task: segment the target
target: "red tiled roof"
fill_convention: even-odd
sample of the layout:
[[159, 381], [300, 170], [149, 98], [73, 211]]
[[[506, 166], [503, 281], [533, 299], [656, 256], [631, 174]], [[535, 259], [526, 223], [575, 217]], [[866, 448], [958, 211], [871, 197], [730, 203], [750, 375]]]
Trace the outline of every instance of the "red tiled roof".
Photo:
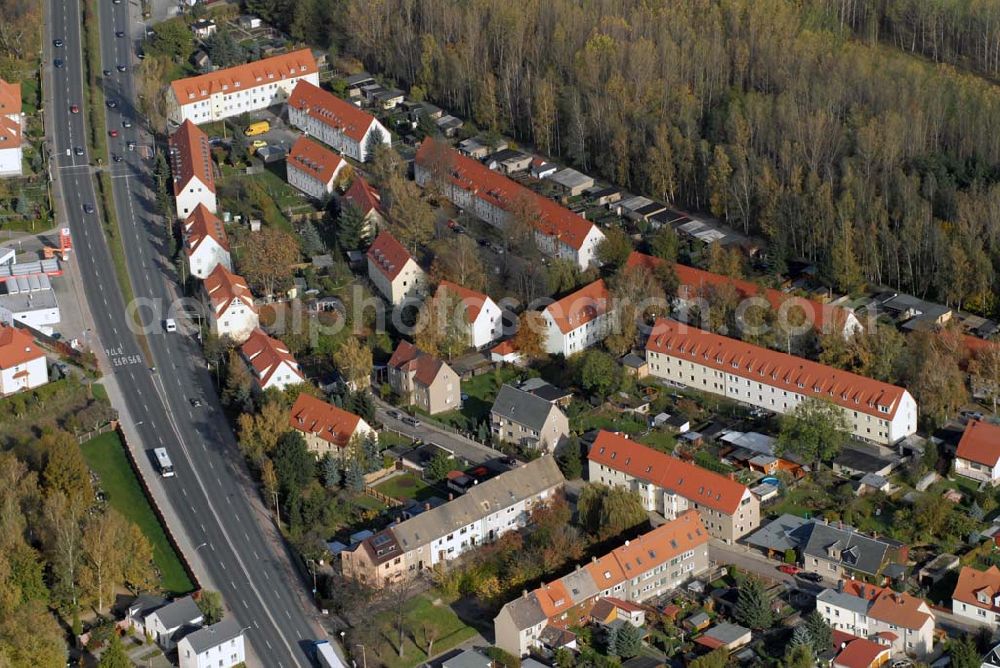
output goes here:
[[875, 586], [855, 579], [845, 581], [843, 590], [845, 594], [864, 599], [871, 602], [868, 611], [868, 616], [872, 618], [909, 629], [920, 629], [931, 616], [929, 612], [922, 611], [920, 607], [928, 607], [925, 601], [908, 594], [896, 592], [889, 588]]
[[229, 248], [228, 239], [222, 221], [202, 204], [200, 202], [195, 209], [184, 222], [185, 239], [186, 239], [185, 249], [188, 255], [192, 255], [207, 238], [212, 238], [224, 249], [228, 252]]
[[491, 353], [495, 353], [499, 355], [507, 355], [519, 352], [512, 339], [508, 339], [499, 343], [491, 349]]
[[222, 69], [206, 74], [173, 81], [171, 86], [178, 104], [182, 106], [198, 102], [218, 93], [232, 94], [234, 92], [271, 84], [282, 80], [306, 76], [318, 72], [318, 67], [310, 49], [306, 48], [237, 66]]
[[325, 184], [330, 183], [345, 163], [343, 159], [338, 154], [305, 136], [300, 136], [292, 147], [287, 159], [287, 166], [301, 171]]
[[204, 288], [212, 305], [213, 310], [217, 316], [225, 312], [233, 301], [239, 300], [245, 304], [252, 312], [257, 313], [252, 293], [244, 278], [229, 271], [220, 262], [215, 268], [204, 280]]
[[21, 83], [10, 83], [0, 78], [0, 116], [13, 115], [18, 115], [22, 113], [22, 108]]
[[32, 336], [26, 332], [7, 325], [0, 324], [0, 369], [9, 369], [32, 360], [44, 357], [44, 352], [37, 347]]
[[[775, 312], [786, 303], [785, 310], [797, 306], [818, 331], [826, 331], [828, 327], [843, 328], [850, 313], [844, 308], [789, 294], [770, 288], [763, 288], [749, 281], [735, 279], [678, 263], [674, 267], [679, 281], [678, 298], [689, 300], [705, 295], [706, 288], [730, 284], [741, 298], [756, 296], [763, 296]], [[627, 267], [641, 266], [653, 270], [664, 262], [659, 258], [632, 251], [626, 263]]]
[[645, 446], [616, 433], [602, 430], [596, 438], [588, 456], [590, 460], [640, 479], [648, 481], [664, 489], [669, 489], [691, 501], [728, 515], [734, 514], [748, 491], [746, 486], [718, 473], [705, 469]]
[[0, 115], [0, 150], [17, 148], [21, 145], [22, 141], [21, 127], [19, 122], [11, 119], [4, 115]]
[[956, 453], [956, 457], [993, 467], [1000, 461], [1000, 427], [991, 423], [979, 420], [974, 420], [969, 422], [959, 442]]
[[[844, 408], [891, 420], [895, 414], [906, 391], [902, 388], [804, 359], [705, 331], [670, 319], [660, 318], [656, 322], [646, 344], [646, 350], [676, 357], [683, 356], [720, 371], [800, 394], [830, 401]], [[878, 407], [886, 408], [885, 412], [879, 411]]]
[[266, 386], [271, 377], [284, 361], [304, 382], [305, 379], [298, 367], [297, 362], [286, 346], [280, 341], [269, 336], [261, 328], [256, 328], [245, 343], [241, 347], [241, 352], [243, 356], [251, 365], [260, 381], [260, 386]]
[[550, 314], [562, 333], [567, 333], [582, 326], [607, 312], [610, 299], [610, 293], [603, 279], [599, 279], [547, 306], [544, 311]]
[[208, 136], [189, 120], [185, 120], [168, 140], [172, 175], [175, 196], [181, 193], [192, 178], [197, 177], [210, 192], [215, 192], [214, 176], [212, 170], [211, 151]]
[[381, 200], [380, 195], [377, 190], [373, 187], [360, 175], [356, 175], [351, 185], [345, 193], [343, 198], [345, 202], [358, 208], [365, 216], [373, 210], [381, 211]]
[[367, 256], [370, 263], [375, 265], [380, 272], [390, 281], [394, 280], [400, 273], [406, 264], [412, 257], [399, 241], [387, 231], [381, 231], [368, 249]]
[[342, 448], [348, 446], [361, 420], [360, 417], [305, 393], [301, 393], [290, 411], [289, 418], [289, 425], [293, 429], [315, 435], [321, 439]]
[[296, 84], [288, 101], [288, 106], [307, 113], [313, 118], [324, 124], [342, 132], [347, 136], [358, 142], [362, 141], [375, 119], [372, 115], [333, 94], [318, 87], [307, 81], [301, 81]]
[[543, 612], [549, 618], [559, 615], [575, 605], [575, 603], [570, 596], [561, 580], [556, 580], [555, 582], [547, 583], [536, 589], [534, 593]]
[[[1000, 613], [1000, 607], [994, 604], [995, 598], [1000, 592], [1000, 570], [996, 565], [982, 571], [964, 565], [961, 570], [952, 597], [961, 602], [991, 611], [995, 613]], [[986, 593], [989, 603], [980, 602], [977, 598], [977, 592]]]
[[[557, 238], [561, 242], [578, 251], [594, 227], [592, 223], [545, 197], [490, 169], [476, 160], [462, 155], [453, 149], [447, 147], [450, 180], [457, 186], [473, 193], [479, 198], [504, 210], [508, 210], [513, 206], [526, 205], [535, 208], [537, 215], [536, 230], [544, 235]], [[418, 165], [427, 162], [434, 152], [433, 139], [429, 138], [424, 140], [417, 152], [415, 160]]]
[[666, 563], [673, 558], [708, 542], [709, 534], [704, 528], [697, 511], [690, 509], [672, 520], [644, 534], [585, 566], [600, 592]]
[[465, 315], [468, 323], [474, 323], [488, 300], [492, 301], [487, 295], [464, 287], [450, 281], [442, 280], [438, 286], [434, 299], [438, 299], [442, 292], [447, 293], [452, 293], [457, 300], [465, 307]]
[[833, 661], [834, 668], [869, 668], [878, 664], [884, 653], [887, 659], [892, 647], [887, 646], [837, 630], [833, 630], [833, 644], [835, 648], [843, 647]]
[[433, 383], [443, 365], [442, 361], [426, 353], [405, 340], [401, 340], [389, 361], [388, 366], [407, 373], [413, 371], [415, 380], [422, 385], [429, 386]]

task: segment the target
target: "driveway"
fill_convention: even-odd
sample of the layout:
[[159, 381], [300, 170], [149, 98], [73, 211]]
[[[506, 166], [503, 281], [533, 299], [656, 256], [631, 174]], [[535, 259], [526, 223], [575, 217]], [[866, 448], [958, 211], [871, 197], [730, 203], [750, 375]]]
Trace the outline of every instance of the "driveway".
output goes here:
[[413, 427], [389, 415], [390, 410], [406, 415], [404, 410], [398, 409], [376, 397], [376, 416], [390, 430], [421, 441], [440, 445], [454, 452], [456, 456], [465, 459], [471, 464], [477, 464], [504, 456], [501, 452], [453, 432], [424, 421], [418, 427]]

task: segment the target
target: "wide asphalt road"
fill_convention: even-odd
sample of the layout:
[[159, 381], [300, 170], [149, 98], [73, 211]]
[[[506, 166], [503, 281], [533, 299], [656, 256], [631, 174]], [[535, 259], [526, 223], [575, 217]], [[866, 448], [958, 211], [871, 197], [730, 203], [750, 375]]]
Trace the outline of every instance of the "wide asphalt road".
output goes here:
[[[122, 412], [130, 418], [144, 450], [165, 446], [174, 462], [176, 477], [162, 481], [174, 515], [183, 526], [170, 526], [174, 532], [184, 531], [191, 545], [197, 545], [207, 574], [246, 633], [254, 653], [265, 666], [309, 666], [309, 645], [321, 632], [311, 619], [314, 610], [282, 544], [270, 539], [261, 524], [268, 521], [252, 500], [256, 492], [217, 401], [196, 344], [183, 334], [164, 334], [161, 324], [164, 313], [139, 311], [150, 332], [147, 338], [153, 359], [146, 360], [137, 339], [126, 324], [130, 321], [97, 213], [85, 214], [84, 205], [98, 205], [91, 165], [101, 160], [112, 171], [116, 208], [135, 297], [169, 300], [170, 268], [161, 255], [163, 236], [148, 213], [152, 202], [143, 183], [150, 167], [125, 142], [143, 143], [134, 106], [132, 46], [142, 27], [129, 23], [129, 1], [99, 0], [103, 67], [112, 72], [101, 80], [109, 98], [120, 104], [108, 113], [106, 131], [117, 130], [120, 137], [109, 140], [109, 151], [122, 155], [122, 162], [112, 162], [109, 156], [74, 155], [73, 147], [86, 147], [84, 116], [80, 1], [76, 0], [48, 0], [47, 64], [50, 134], [63, 204], [73, 235], [75, 253], [96, 330], [125, 401]], [[200, 397], [205, 405], [195, 410], [188, 400]], [[52, 67], [54, 57], [66, 61], [63, 68]], [[81, 106], [79, 115], [68, 111], [73, 103]], [[65, 40], [63, 48], [52, 45], [55, 39]], [[134, 123], [132, 128], [123, 128], [125, 118]]]

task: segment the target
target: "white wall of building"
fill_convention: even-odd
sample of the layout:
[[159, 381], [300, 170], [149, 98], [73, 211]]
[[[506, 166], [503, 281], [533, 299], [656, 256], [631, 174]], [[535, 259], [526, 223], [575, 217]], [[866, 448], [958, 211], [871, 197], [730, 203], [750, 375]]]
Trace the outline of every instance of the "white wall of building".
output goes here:
[[468, 326], [471, 345], [476, 348], [481, 348], [502, 335], [502, 312], [498, 305], [491, 299], [487, 297], [476, 320]]
[[212, 273], [218, 264], [222, 264], [228, 271], [232, 271], [230, 253], [224, 248], [212, 237], [205, 237], [194, 252], [189, 255], [189, 271], [191, 275], [203, 280]]
[[598, 316], [589, 322], [564, 334], [548, 311], [543, 311], [542, 316], [546, 323], [546, 351], [550, 354], [561, 354], [565, 356], [580, 352], [604, 340], [609, 333], [610, 319], [607, 313]]
[[178, 219], [184, 220], [194, 211], [198, 204], [202, 204], [213, 214], [217, 212], [216, 194], [211, 190], [197, 177], [192, 177], [181, 192], [175, 196], [175, 200]]
[[22, 148], [20, 145], [14, 148], [0, 149], [0, 176], [18, 176], [22, 174], [23, 156]]
[[6, 369], [0, 369], [0, 396], [4, 396], [43, 385], [48, 382], [48, 373], [46, 357], [44, 355], [24, 363], [16, 365]]
[[287, 180], [289, 184], [307, 194], [315, 199], [322, 200], [332, 194], [337, 176], [342, 169], [345, 163], [341, 161], [330, 180], [325, 183], [312, 175], [304, 171], [299, 169], [290, 161], [286, 161], [287, 173]]
[[[752, 380], [718, 370], [701, 364], [690, 356], [678, 357], [654, 351], [647, 351], [648, 370], [652, 376], [680, 383], [697, 390], [719, 395], [781, 414], [790, 412], [804, 399], [805, 395], [766, 384], [766, 375], [757, 380]], [[842, 409], [854, 435], [861, 439], [882, 444], [891, 444], [915, 432], [917, 416], [916, 402], [910, 394], [904, 391], [893, 418], [874, 416], [861, 410]]]
[[210, 324], [215, 335], [221, 338], [226, 336], [238, 343], [243, 343], [259, 325], [259, 317], [257, 313], [240, 300], [234, 299], [229, 305], [225, 311], [217, 315], [210, 307]]
[[168, 118], [178, 124], [186, 120], [199, 124], [220, 120], [263, 109], [286, 102], [296, 84], [303, 80], [319, 86], [319, 73], [311, 73], [304, 76], [278, 80], [271, 80], [258, 86], [242, 89], [235, 88], [227, 91], [219, 91], [202, 100], [186, 103], [176, 100], [172, 88], [167, 91], [167, 108]]
[[209, 648], [198, 654], [193, 652], [190, 643], [186, 642], [186, 637], [178, 643], [178, 655], [180, 668], [229, 668], [246, 661], [244, 637], [240, 635], [217, 646]]

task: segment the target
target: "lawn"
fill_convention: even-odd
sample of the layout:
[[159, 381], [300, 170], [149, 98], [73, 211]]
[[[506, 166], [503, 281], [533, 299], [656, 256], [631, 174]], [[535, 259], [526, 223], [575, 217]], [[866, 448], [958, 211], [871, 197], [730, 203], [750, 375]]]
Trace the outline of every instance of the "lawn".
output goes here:
[[401, 500], [410, 500], [422, 501], [434, 496], [443, 496], [439, 490], [413, 473], [406, 473], [392, 477], [384, 483], [376, 485], [374, 489], [383, 494]]
[[645, 431], [647, 427], [645, 421], [632, 415], [626, 415], [605, 410], [592, 410], [580, 414], [571, 419], [570, 429], [580, 433], [595, 429], [605, 429], [623, 432], [630, 435], [636, 435]]
[[676, 438], [674, 434], [667, 431], [657, 430], [653, 430], [637, 439], [641, 443], [665, 453], [673, 453], [676, 442]]
[[426, 663], [429, 640], [433, 639], [433, 654], [438, 655], [477, 635], [475, 629], [463, 623], [452, 609], [445, 603], [434, 604], [436, 592], [432, 590], [409, 600], [403, 606], [404, 617], [403, 624], [404, 631], [403, 656], [399, 656], [399, 635], [396, 625], [396, 615], [394, 611], [382, 612], [374, 618], [374, 630], [379, 636], [369, 651], [373, 650], [381, 664], [390, 668], [409, 668]]
[[164, 530], [153, 511], [130, 465], [122, 444], [116, 432], [108, 432], [83, 444], [82, 450], [89, 467], [99, 476], [101, 487], [107, 496], [110, 504], [125, 517], [138, 525], [152, 545], [154, 562], [160, 573], [160, 582], [162, 589], [171, 594], [180, 594], [192, 591], [194, 586], [168, 540]]
[[476, 376], [467, 381], [462, 381], [461, 390], [467, 397], [464, 401], [461, 409], [438, 414], [433, 418], [460, 431], [475, 431], [480, 422], [488, 419], [493, 402], [500, 387], [504, 384], [520, 378], [522, 374], [517, 369], [509, 367], [502, 367], [490, 372]]

